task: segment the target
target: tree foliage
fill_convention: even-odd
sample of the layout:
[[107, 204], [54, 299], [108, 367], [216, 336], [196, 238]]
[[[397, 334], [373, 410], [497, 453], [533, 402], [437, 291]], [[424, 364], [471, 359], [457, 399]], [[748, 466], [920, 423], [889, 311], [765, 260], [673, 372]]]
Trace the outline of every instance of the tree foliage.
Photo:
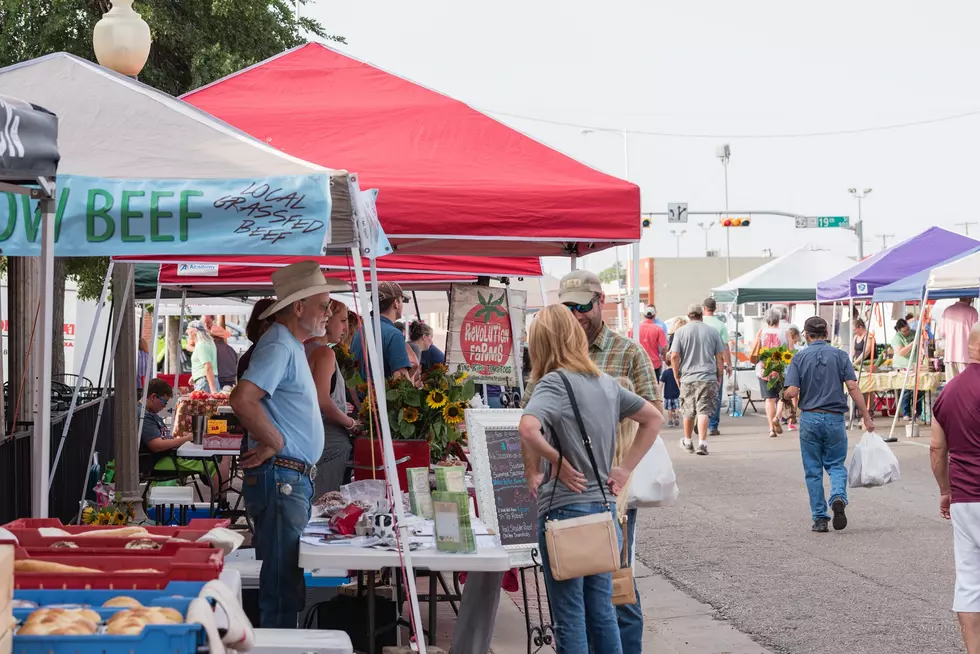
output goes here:
[[[283, 0], [137, 0], [134, 6], [150, 27], [153, 42], [148, 62], [140, 75], [140, 81], [172, 95], [180, 95], [312, 39], [345, 42], [343, 37], [329, 35], [320, 23], [310, 18], [296, 16], [291, 3]], [[0, 0], [0, 68], [55, 52], [66, 52], [94, 61], [92, 34], [95, 24], [111, 7], [110, 0]], [[77, 282], [79, 299], [94, 299], [100, 295], [109, 260], [102, 258], [73, 258], [66, 262], [67, 276]], [[6, 261], [0, 264], [0, 273], [6, 273]], [[297, 0], [300, 7], [309, 0]]]
[[605, 269], [598, 274], [599, 280], [603, 283], [612, 283], [616, 281], [618, 271], [618, 277], [624, 285], [626, 281], [626, 273], [625, 268], [621, 265], [615, 265], [615, 264]]

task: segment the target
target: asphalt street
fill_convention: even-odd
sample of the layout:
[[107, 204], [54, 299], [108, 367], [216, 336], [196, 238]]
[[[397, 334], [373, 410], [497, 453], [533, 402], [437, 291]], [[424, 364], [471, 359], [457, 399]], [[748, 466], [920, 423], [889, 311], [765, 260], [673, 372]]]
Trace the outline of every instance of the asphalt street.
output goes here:
[[[678, 479], [681, 500], [675, 506], [641, 511], [636, 550], [641, 561], [693, 597], [715, 609], [716, 615], [776, 653], [825, 654], [953, 653], [963, 651], [955, 615], [951, 610], [954, 575], [951, 525], [938, 514], [938, 491], [930, 470], [927, 428], [918, 439], [906, 439], [898, 428], [900, 442], [891, 446], [900, 462], [902, 480], [886, 487], [849, 489], [848, 526], [842, 532], [812, 533], [797, 432], [786, 432], [775, 440], [768, 437], [764, 419], [752, 413], [739, 419], [722, 416], [722, 435], [709, 440], [710, 456], [689, 455], [678, 447], [679, 429], [666, 430], [664, 434]], [[860, 428], [849, 433], [851, 450], [861, 436]], [[887, 433], [888, 424], [878, 418], [878, 433]]]

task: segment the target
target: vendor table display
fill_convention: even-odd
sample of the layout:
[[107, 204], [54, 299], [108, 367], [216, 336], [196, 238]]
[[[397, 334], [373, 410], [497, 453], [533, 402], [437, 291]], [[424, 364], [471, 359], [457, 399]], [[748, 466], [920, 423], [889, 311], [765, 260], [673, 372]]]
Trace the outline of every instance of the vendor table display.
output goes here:
[[[914, 375], [908, 375], [907, 380], [905, 370], [896, 370], [885, 372], [878, 372], [862, 375], [859, 383], [859, 387], [862, 393], [881, 392], [903, 389], [903, 383], [906, 390], [913, 391], [916, 387], [916, 380]], [[935, 390], [944, 382], [943, 373], [927, 372], [920, 372], [918, 376], [918, 389], [920, 393]]]

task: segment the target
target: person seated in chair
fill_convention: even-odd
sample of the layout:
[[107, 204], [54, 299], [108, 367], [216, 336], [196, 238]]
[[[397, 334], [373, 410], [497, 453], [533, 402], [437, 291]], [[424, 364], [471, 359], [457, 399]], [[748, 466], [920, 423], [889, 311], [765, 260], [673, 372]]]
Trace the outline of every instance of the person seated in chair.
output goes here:
[[[141, 473], [146, 472], [174, 472], [182, 477], [195, 474], [212, 477], [212, 488], [218, 487], [214, 464], [200, 459], [189, 459], [176, 456], [176, 450], [182, 445], [192, 440], [192, 434], [188, 433], [182, 436], [175, 437], [159, 414], [165, 409], [173, 395], [173, 389], [165, 382], [157, 377], [149, 381], [147, 389], [146, 408], [140, 439], [141, 464], [148, 458], [149, 466], [141, 465]], [[137, 421], [142, 411], [142, 407], [137, 403]]]

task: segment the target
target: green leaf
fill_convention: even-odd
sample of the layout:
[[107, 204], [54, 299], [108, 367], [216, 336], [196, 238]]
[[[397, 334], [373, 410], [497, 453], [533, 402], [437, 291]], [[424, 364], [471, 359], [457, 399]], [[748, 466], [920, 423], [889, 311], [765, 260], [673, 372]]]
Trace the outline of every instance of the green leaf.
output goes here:
[[413, 392], [406, 395], [404, 399], [404, 403], [405, 405], [418, 408], [422, 403], [418, 393]]
[[475, 394], [475, 383], [471, 378], [464, 383], [463, 390], [463, 395], [466, 400], [470, 400]]
[[398, 426], [400, 435], [406, 439], [411, 438], [414, 434], [415, 429], [413, 424], [405, 422], [400, 422]]

